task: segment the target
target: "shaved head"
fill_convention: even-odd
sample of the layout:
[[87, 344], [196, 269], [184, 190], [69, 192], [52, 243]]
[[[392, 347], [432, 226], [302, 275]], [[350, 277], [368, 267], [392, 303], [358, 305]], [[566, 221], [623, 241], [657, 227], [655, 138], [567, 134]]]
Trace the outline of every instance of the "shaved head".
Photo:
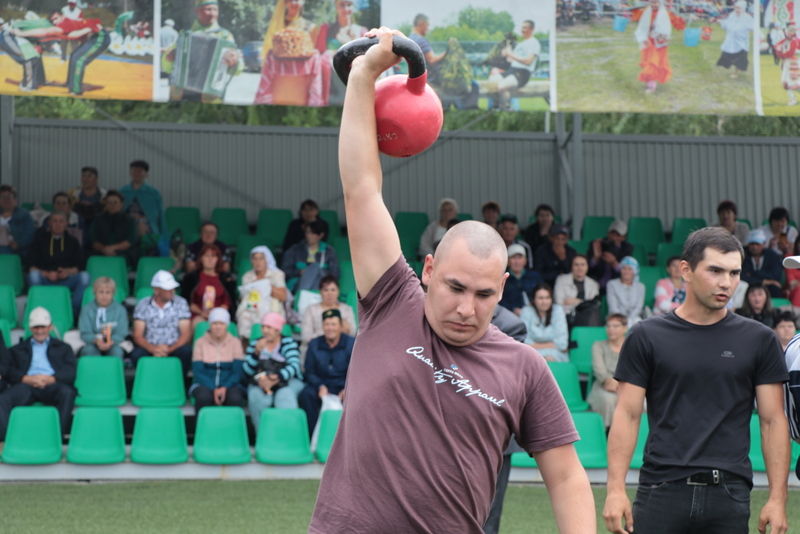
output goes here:
[[501, 260], [504, 267], [507, 263], [507, 247], [498, 232], [491, 226], [479, 221], [468, 220], [460, 222], [447, 231], [437, 247], [435, 253], [435, 260], [445, 259], [452, 249], [454, 243], [461, 240], [465, 242], [470, 253], [481, 259], [487, 259], [496, 254]]

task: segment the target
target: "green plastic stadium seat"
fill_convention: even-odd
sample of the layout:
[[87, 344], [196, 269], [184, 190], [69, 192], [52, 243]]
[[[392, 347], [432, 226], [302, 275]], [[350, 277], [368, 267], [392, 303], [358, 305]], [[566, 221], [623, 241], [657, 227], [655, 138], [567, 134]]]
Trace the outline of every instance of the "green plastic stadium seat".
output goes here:
[[11, 411], [5, 444], [2, 454], [2, 461], [11, 464], [49, 464], [61, 461], [62, 455], [62, 439], [58, 412], [54, 406], [27, 406], [25, 407], [16, 407]]
[[662, 269], [663, 276], [667, 276], [666, 269], [668, 259], [675, 256], [680, 257], [682, 253], [683, 245], [682, 243], [668, 243], [664, 242], [657, 245], [655, 267]]
[[241, 276], [247, 271], [252, 269], [252, 265], [250, 261], [250, 250], [257, 246], [265, 245], [263, 238], [257, 235], [242, 234], [238, 236], [236, 243], [236, 253], [234, 269], [237, 275]]
[[287, 230], [290, 223], [293, 218], [292, 212], [288, 209], [271, 209], [267, 208], [259, 211], [257, 223], [256, 235], [260, 236], [267, 246], [274, 252], [278, 251], [281, 247]]
[[349, 295], [357, 293], [353, 271], [352, 262], [347, 260], [343, 260], [339, 262], [340, 270], [340, 274], [339, 283], [341, 296], [346, 299]]
[[241, 208], [216, 208], [212, 211], [211, 220], [219, 227], [219, 240], [227, 244], [234, 244], [240, 235], [249, 233], [246, 211]]
[[69, 330], [73, 327], [74, 323], [73, 311], [71, 301], [71, 295], [69, 289], [63, 286], [34, 286], [29, 289], [27, 301], [23, 318], [23, 326], [25, 330], [25, 336], [30, 336], [30, 331], [28, 325], [28, 321], [31, 310], [40, 306], [48, 310], [51, 316], [53, 324], [55, 328], [54, 335], [60, 338]]
[[605, 429], [602, 418], [599, 414], [592, 412], [572, 413], [573, 419], [577, 430], [580, 436], [580, 440], [575, 443], [576, 452], [583, 467], [587, 469], [604, 469], [608, 467], [606, 452], [606, 436]]
[[569, 240], [567, 244], [575, 250], [579, 254], [585, 254], [589, 248], [591, 241], [585, 241]]
[[665, 277], [666, 273], [663, 266], [640, 266], [639, 280], [645, 287], [645, 306], [653, 307], [655, 298], [655, 290], [658, 280]]
[[158, 358], [150, 356], [140, 358], [137, 364], [131, 398], [132, 403], [137, 406], [182, 406], [186, 401], [181, 363], [178, 357], [168, 357]]
[[75, 402], [77, 406], [104, 406], [109, 407], [122, 406], [126, 401], [124, 370], [122, 359], [111, 356], [82, 356], [78, 360], [75, 386], [79, 392]]
[[537, 464], [534, 458], [530, 456], [525, 452], [516, 452], [511, 455], [511, 467], [530, 468], [538, 468]]
[[646, 413], [643, 413], [641, 418], [637, 441], [631, 461], [630, 468], [633, 469], [640, 469], [643, 464], [644, 451], [648, 435], [649, 435], [649, 421]]
[[9, 347], [11, 346], [11, 327], [7, 320], [3, 319], [0, 319], [0, 333], [2, 333], [3, 339], [6, 346]]
[[142, 287], [137, 290], [135, 294], [135, 299], [136, 297], [137, 302], [144, 298], [148, 298], [152, 296], [154, 292], [152, 287]]
[[195, 462], [206, 464], [238, 464], [250, 462], [251, 458], [244, 411], [239, 407], [217, 406], [209, 406], [201, 409], [198, 416], [193, 450]]
[[575, 366], [569, 362], [548, 362], [551, 371], [561, 391], [565, 401], [570, 411], [575, 412], [585, 411], [589, 409], [589, 405], [583, 400], [578, 376], [578, 372]]
[[595, 327], [581, 326], [577, 326], [572, 329], [570, 336], [571, 341], [575, 342], [577, 346], [569, 351], [570, 362], [575, 365], [579, 373], [591, 375], [592, 371], [592, 346], [595, 341], [606, 339], [605, 327], [599, 326]]
[[682, 245], [688, 236], [694, 231], [707, 226], [706, 220], [702, 218], [675, 218], [672, 229], [671, 242]]
[[401, 211], [396, 213], [395, 218], [395, 225], [397, 229], [401, 244], [401, 248], [404, 256], [410, 260], [416, 260], [420, 237], [429, 223], [428, 215], [424, 212]]
[[595, 239], [607, 237], [609, 226], [614, 222], [615, 218], [610, 216], [588, 216], [583, 219], [581, 230], [581, 240], [587, 242]]
[[339, 218], [338, 211], [329, 209], [327, 210], [320, 210], [319, 217], [327, 222], [329, 227], [329, 234], [325, 240], [329, 242], [333, 239], [341, 235], [341, 226], [339, 222]]
[[260, 462], [270, 464], [292, 465], [310, 463], [314, 460], [311, 452], [306, 413], [301, 409], [268, 409], [262, 411], [255, 447], [256, 459]]
[[792, 305], [791, 300], [784, 298], [772, 298], [771, 300], [773, 308], [787, 308], [791, 309]]
[[189, 459], [185, 421], [183, 414], [179, 408], [165, 407], [146, 407], [140, 409], [135, 419], [131, 449], [131, 461], [136, 463], [157, 464], [167, 464], [184, 463]]
[[174, 262], [170, 257], [142, 257], [138, 261], [134, 286], [134, 294], [138, 296], [138, 291], [142, 288], [150, 288], [151, 281], [154, 274], [159, 270], [169, 270], [173, 268]]
[[[102, 276], [106, 276], [113, 279], [116, 284], [115, 298], [119, 301], [123, 301], [129, 294], [129, 287], [128, 274], [126, 262], [124, 257], [104, 256], [91, 256], [87, 263], [87, 271], [91, 278], [92, 283], [98, 278]], [[91, 287], [88, 287], [86, 293], [93, 294]]]
[[3, 319], [7, 321], [10, 327], [16, 327], [17, 321], [17, 317], [16, 298], [14, 288], [10, 285], [4, 284], [0, 286], [0, 319]]
[[[193, 336], [193, 343], [197, 341], [201, 337], [208, 331], [210, 327], [210, 323], [207, 321], [203, 321], [196, 324]], [[233, 322], [229, 322], [227, 328], [228, 332], [235, 337], [238, 337], [238, 331], [236, 326]]]
[[473, 220], [473, 216], [471, 213], [463, 212], [459, 212], [456, 216], [456, 217], [459, 221], [472, 220]]
[[342, 410], [326, 410], [321, 412], [319, 422], [319, 430], [315, 455], [320, 462], [325, 463], [330, 453], [343, 412]]
[[628, 224], [628, 233], [627, 240], [634, 245], [635, 248], [648, 255], [656, 253], [658, 243], [664, 242], [665, 238], [662, 224], [660, 219], [655, 217], [630, 217]]
[[15, 296], [21, 296], [24, 286], [23, 270], [20, 256], [16, 254], [0, 254], [0, 284], [9, 285], [13, 286]]
[[333, 240], [331, 244], [334, 248], [336, 252], [337, 258], [340, 260], [351, 260], [351, 255], [349, 239], [345, 236], [340, 235]]
[[184, 241], [187, 242], [187, 237], [198, 233], [201, 222], [200, 210], [196, 207], [187, 207], [171, 206], [165, 209], [165, 219], [168, 231], [172, 234], [179, 229], [182, 233]]
[[73, 419], [69, 445], [67, 451], [67, 461], [71, 463], [84, 464], [104, 464], [119, 463], [125, 461], [125, 446], [122, 416], [119, 410], [114, 407], [81, 407], [75, 411]]
[[764, 461], [759, 418], [757, 414], [752, 414], [750, 422], [750, 445], [749, 458], [751, 462], [753, 471], [762, 472], [766, 471], [765, 463]]
[[748, 219], [741, 219], [737, 218], [737, 222], [741, 222], [745, 224], [750, 228], [752, 229], [752, 224], [750, 220]]

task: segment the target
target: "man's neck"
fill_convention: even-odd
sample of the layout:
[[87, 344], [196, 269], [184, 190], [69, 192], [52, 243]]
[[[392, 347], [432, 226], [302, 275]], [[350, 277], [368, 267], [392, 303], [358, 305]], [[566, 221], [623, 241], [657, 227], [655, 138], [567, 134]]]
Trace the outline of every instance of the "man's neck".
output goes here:
[[87, 196], [91, 196], [95, 195], [98, 191], [98, 190], [97, 186], [94, 186], [90, 187], [85, 187], [81, 190], [83, 194]]
[[727, 316], [728, 312], [727, 308], [717, 309], [711, 309], [696, 301], [691, 295], [687, 295], [686, 301], [677, 308], [675, 310], [676, 315], [682, 319], [692, 324], [704, 326], [716, 324]]
[[332, 339], [325, 337], [325, 340], [328, 346], [332, 348], [338, 345], [339, 342], [341, 338], [341, 335], [338, 335], [336, 338]]

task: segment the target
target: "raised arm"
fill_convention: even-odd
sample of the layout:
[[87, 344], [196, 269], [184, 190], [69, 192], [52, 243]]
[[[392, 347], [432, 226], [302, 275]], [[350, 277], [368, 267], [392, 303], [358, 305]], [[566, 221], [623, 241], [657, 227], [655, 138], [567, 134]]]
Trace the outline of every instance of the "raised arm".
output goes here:
[[346, 92], [339, 141], [339, 166], [344, 195], [346, 218], [356, 285], [360, 295], [366, 295], [382, 275], [397, 261], [401, 254], [399, 238], [391, 216], [382, 198], [382, 173], [378, 150], [375, 111], [375, 82], [380, 74], [400, 60], [392, 51], [392, 32], [385, 28], [367, 33], [369, 37], [379, 35], [380, 43], [371, 47], [365, 55], [357, 58], [353, 61]]

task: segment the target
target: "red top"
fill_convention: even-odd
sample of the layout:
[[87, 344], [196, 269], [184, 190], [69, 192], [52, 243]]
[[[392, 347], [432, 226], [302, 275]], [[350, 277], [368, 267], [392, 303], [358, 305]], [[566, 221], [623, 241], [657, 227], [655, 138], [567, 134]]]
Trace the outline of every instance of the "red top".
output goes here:
[[101, 20], [96, 18], [92, 19], [84, 19], [76, 20], [65, 18], [60, 22], [56, 26], [62, 30], [64, 34], [68, 34], [72, 32], [86, 28], [90, 28], [94, 33], [99, 32], [102, 28]]

